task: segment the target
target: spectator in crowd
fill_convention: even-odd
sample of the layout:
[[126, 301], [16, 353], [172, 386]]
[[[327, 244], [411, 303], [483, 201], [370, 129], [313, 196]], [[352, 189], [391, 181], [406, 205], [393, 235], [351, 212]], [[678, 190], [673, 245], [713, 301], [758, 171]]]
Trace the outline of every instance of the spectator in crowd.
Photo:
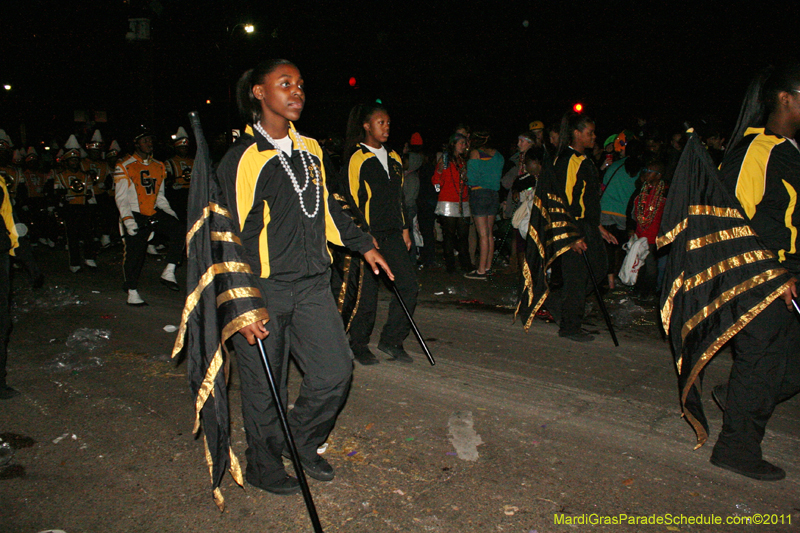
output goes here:
[[499, 209], [499, 198], [498, 194], [502, 173], [504, 158], [496, 149], [489, 146], [489, 133], [484, 131], [472, 133], [472, 146], [467, 164], [467, 177], [470, 190], [470, 207], [478, 236], [479, 252], [475, 269], [464, 276], [470, 279], [484, 280], [493, 273], [491, 268], [494, 252], [493, 228], [495, 219]]
[[458, 251], [458, 258], [461, 268], [465, 273], [474, 270], [470, 260], [468, 237], [470, 212], [469, 191], [466, 176], [466, 155], [467, 139], [462, 134], [454, 133], [450, 139], [445, 154], [437, 165], [432, 181], [435, 187], [439, 190], [436, 211], [442, 228], [443, 238], [444, 259], [447, 272], [451, 273], [455, 272], [455, 252]]

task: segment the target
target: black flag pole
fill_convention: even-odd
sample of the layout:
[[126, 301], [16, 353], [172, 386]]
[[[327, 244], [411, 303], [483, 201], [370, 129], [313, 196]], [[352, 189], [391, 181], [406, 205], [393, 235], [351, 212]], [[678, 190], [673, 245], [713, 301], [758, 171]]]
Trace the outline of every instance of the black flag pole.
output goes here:
[[389, 283], [409, 321], [412, 329], [424, 352], [431, 366], [434, 366], [436, 363], [428, 347], [415, 322], [394, 282], [390, 280]]
[[606, 307], [601, 295], [599, 287], [595, 278], [588, 258], [585, 251], [581, 254], [585, 261], [589, 276], [592, 282], [599, 306], [605, 320], [606, 324], [615, 346], [620, 346], [617, 338]]
[[279, 420], [286, 440], [290, 455], [303, 496], [315, 533], [323, 533], [323, 531], [299, 456], [293, 437], [290, 430], [286, 413], [281, 401], [280, 396], [271, 366], [268, 359], [262, 340], [257, 338], [257, 343], [265, 368], [270, 390], [278, 415]]

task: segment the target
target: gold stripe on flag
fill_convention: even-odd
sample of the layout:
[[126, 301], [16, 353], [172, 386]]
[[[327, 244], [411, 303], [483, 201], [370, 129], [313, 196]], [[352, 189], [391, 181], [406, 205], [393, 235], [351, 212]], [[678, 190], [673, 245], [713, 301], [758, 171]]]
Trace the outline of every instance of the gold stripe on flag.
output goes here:
[[733, 208], [724, 208], [715, 206], [703, 205], [693, 205], [689, 207], [689, 215], [703, 216], [707, 215], [725, 218], [732, 218], [743, 219], [743, 218], [739, 211]]
[[686, 250], [689, 251], [701, 248], [708, 245], [735, 239], [746, 237], [752, 237], [757, 236], [750, 227], [745, 225], [719, 231], [694, 239], [689, 240], [686, 246]]
[[709, 304], [696, 313], [691, 319], [684, 323], [681, 332], [682, 339], [684, 339], [697, 325], [734, 298], [768, 281], [786, 273], [786, 270], [781, 268], [766, 271], [729, 289], [716, 298]]
[[218, 295], [216, 299], [216, 305], [219, 307], [230, 300], [244, 298], [261, 298], [262, 294], [258, 288], [250, 287], [240, 287], [236, 288], [230, 289]]
[[235, 243], [241, 245], [241, 241], [237, 235], [232, 232], [222, 232], [212, 231], [210, 237], [212, 241], [224, 242], [228, 242]]
[[686, 280], [684, 287], [687, 292], [711, 280], [718, 275], [735, 268], [760, 261], [776, 258], [772, 251], [764, 250], [755, 250], [750, 252], [746, 252], [733, 257], [728, 258], [713, 265], [705, 270]]

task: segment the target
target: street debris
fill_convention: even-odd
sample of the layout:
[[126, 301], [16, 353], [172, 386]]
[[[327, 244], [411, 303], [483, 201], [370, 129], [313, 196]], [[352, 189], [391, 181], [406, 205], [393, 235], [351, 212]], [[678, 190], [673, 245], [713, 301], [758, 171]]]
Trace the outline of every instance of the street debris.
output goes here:
[[46, 367], [49, 372], [68, 371], [78, 371], [104, 366], [104, 361], [98, 356], [86, 355], [105, 345], [110, 339], [111, 331], [104, 329], [80, 328], [72, 332], [65, 345], [71, 349], [56, 356]]
[[110, 339], [111, 331], [104, 329], [80, 328], [72, 333], [66, 342], [67, 347], [89, 351], [93, 351]]
[[481, 438], [474, 430], [474, 423], [471, 410], [462, 412], [456, 412], [451, 415], [448, 422], [448, 427], [449, 439], [460, 459], [470, 461], [477, 461], [479, 455], [476, 447], [484, 443]]
[[70, 435], [69, 433], [65, 433], [52, 440], [52, 443], [55, 444], [59, 444], [59, 443]]

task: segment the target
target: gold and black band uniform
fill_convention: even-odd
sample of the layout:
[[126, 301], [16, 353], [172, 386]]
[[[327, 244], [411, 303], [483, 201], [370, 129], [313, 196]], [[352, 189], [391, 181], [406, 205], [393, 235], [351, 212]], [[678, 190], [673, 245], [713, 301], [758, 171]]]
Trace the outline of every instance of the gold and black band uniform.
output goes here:
[[[711, 457], [725, 464], [737, 466], [748, 471], [756, 471], [762, 460], [761, 444], [767, 423], [776, 405], [800, 392], [800, 324], [795, 314], [787, 311], [784, 301], [778, 298], [764, 310], [733, 338], [733, 362], [729, 382], [722, 429]], [[745, 133], [745, 139], [733, 148], [722, 163], [721, 170], [726, 188], [737, 197], [750, 221], [750, 225], [768, 249], [774, 252], [780, 262], [795, 278], [800, 279], [800, 258], [797, 252], [800, 215], [797, 204], [797, 197], [800, 190], [800, 150], [792, 141], [764, 128], [749, 128]]]
[[[330, 257], [327, 241], [364, 253], [373, 248], [371, 237], [360, 230], [329, 195], [325, 186], [326, 170], [322, 162], [322, 151], [315, 139], [302, 138], [322, 178], [319, 209], [312, 219], [303, 212], [300, 199], [310, 215], [315, 211], [317, 182], [308, 184], [294, 126], [289, 129], [294, 149], [287, 159], [300, 188], [307, 186], [300, 196], [281, 163], [277, 149], [249, 126], [221, 161], [217, 173], [229, 210], [237, 224], [247, 263], [259, 279], [259, 285], [270, 319], [266, 326], [269, 334], [263, 342], [280, 386], [284, 387], [290, 352], [304, 374], [300, 393], [289, 416], [289, 423], [300, 455], [306, 461], [314, 461], [317, 447], [325, 441], [345, 400], [352, 373], [352, 360], [344, 330], [330, 288]], [[242, 335], [234, 335], [234, 340], [241, 380], [242, 407], [248, 446], [246, 474], [247, 482], [264, 488], [279, 482], [286, 476], [281, 457], [284, 441], [257, 348], [248, 344]]]
[[[562, 197], [569, 213], [572, 217], [580, 234], [585, 240], [587, 247], [585, 253], [591, 265], [593, 273], [598, 283], [607, 271], [607, 258], [604, 243], [599, 231], [601, 210], [600, 205], [600, 178], [596, 167], [590, 158], [569, 147], [557, 157], [554, 163], [555, 189]], [[564, 336], [580, 333], [585, 307], [585, 299], [593, 285], [589, 275], [585, 260], [579, 253], [569, 250], [560, 257], [563, 286], [551, 291], [547, 301], [547, 307], [557, 320], [560, 326], [559, 335]]]
[[[401, 295], [410, 313], [414, 312], [419, 288], [413, 263], [403, 239], [403, 230], [408, 230], [410, 225], [404, 201], [402, 160], [396, 152], [387, 149], [388, 172], [375, 153], [361, 143], [355, 150], [343, 170], [347, 175], [351, 196], [377, 242], [381, 253], [385, 258], [395, 277], [394, 283]], [[360, 302], [350, 326], [350, 345], [356, 355], [366, 352], [376, 319], [378, 286], [380, 282], [377, 276], [367, 271], [364, 276]], [[379, 344], [400, 347], [410, 331], [410, 323], [396, 295], [392, 294], [387, 320], [382, 330]]]

